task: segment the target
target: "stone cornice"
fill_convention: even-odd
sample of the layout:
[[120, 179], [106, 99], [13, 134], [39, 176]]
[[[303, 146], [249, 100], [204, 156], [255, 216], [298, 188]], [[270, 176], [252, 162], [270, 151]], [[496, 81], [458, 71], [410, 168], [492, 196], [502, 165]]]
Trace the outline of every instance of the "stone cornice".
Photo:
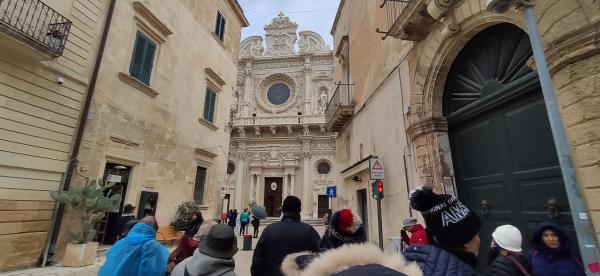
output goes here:
[[[240, 66], [245, 67], [247, 62], [258, 63], [264, 63], [278, 61], [303, 61], [306, 57], [306, 52], [301, 54], [297, 54], [280, 56], [271, 56], [249, 57], [244, 57], [240, 58], [239, 62], [238, 62]], [[311, 59], [322, 59], [333, 58], [333, 50], [329, 50], [326, 52], [318, 52], [310, 53]]]
[[212, 85], [217, 87], [213, 87], [219, 90], [221, 90], [221, 87], [225, 85], [226, 83], [217, 73], [210, 68], [206, 66], [205, 70], [206, 78]]
[[121, 137], [111, 135], [110, 138], [110, 140], [116, 143], [118, 143], [134, 147], [139, 147], [140, 145], [139, 143], [129, 139]]
[[448, 129], [448, 124], [445, 118], [427, 118], [412, 124], [408, 127], [407, 132], [410, 138], [414, 141], [417, 137], [431, 133], [436, 132], [446, 132]]
[[552, 74], [560, 70], [570, 64], [600, 52], [600, 20], [584, 27], [568, 33], [548, 44], [545, 50], [548, 63], [549, 69]]
[[159, 19], [143, 4], [139, 1], [133, 1], [133, 7], [137, 14], [138, 15], [134, 16], [139, 27], [154, 39], [160, 43], [164, 43], [167, 36], [171, 35], [172, 31]]
[[202, 148], [195, 148], [195, 152], [200, 155], [202, 155], [210, 158], [214, 158], [215, 157], [219, 155], [212, 152]]
[[119, 72], [118, 75], [119, 80], [123, 82], [128, 84], [133, 87], [147, 95], [153, 98], [160, 94], [157, 91], [153, 89], [149, 86], [132, 77], [128, 74], [127, 73]]
[[227, 0], [228, 3], [238, 19], [242, 25], [242, 27], [248, 27], [250, 24], [248, 20], [245, 16], [242, 8], [239, 4], [237, 0]]

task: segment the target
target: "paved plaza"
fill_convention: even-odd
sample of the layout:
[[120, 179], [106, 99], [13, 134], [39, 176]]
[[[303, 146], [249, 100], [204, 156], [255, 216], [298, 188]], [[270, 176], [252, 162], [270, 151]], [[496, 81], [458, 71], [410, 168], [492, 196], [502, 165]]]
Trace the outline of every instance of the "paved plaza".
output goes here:
[[[97, 275], [98, 270], [104, 262], [105, 258], [104, 256], [100, 256], [94, 265], [79, 268], [63, 267], [60, 265], [42, 268], [37, 268], [0, 273], [3, 276], [90, 276]], [[240, 250], [235, 256], [236, 265], [235, 272], [239, 275], [250, 275], [250, 270], [253, 251], [245, 251], [241, 250], [243, 245], [242, 237], [238, 237], [238, 246]], [[314, 226], [318, 233], [322, 236], [325, 229], [325, 226]], [[252, 248], [254, 249], [258, 240], [259, 239], [253, 239], [253, 243]], [[168, 247], [169, 252], [174, 250], [176, 246]], [[263, 227], [261, 227], [260, 234], [262, 234]]]

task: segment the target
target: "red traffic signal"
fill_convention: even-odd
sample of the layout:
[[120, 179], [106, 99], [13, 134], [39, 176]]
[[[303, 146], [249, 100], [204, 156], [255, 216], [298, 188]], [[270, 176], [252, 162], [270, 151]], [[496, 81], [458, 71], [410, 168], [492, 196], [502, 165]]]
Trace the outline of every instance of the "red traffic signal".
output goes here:
[[384, 192], [383, 181], [381, 180], [377, 180], [372, 183], [372, 190], [373, 198], [378, 199], [378, 198], [380, 199], [384, 197]]

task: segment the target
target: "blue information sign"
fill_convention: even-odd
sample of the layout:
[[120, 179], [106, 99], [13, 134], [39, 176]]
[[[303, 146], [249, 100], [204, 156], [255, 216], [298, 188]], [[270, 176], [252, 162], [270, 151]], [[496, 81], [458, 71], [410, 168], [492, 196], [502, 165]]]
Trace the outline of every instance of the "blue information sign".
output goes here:
[[333, 198], [337, 196], [336, 186], [328, 186], [326, 189], [326, 191], [327, 197], [332, 198]]

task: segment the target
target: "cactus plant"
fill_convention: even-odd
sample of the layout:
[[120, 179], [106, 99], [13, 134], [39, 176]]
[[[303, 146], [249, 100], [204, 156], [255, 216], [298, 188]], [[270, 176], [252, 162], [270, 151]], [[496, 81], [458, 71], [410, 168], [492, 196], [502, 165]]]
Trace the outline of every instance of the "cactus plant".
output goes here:
[[72, 187], [67, 191], [54, 191], [50, 192], [51, 197], [55, 200], [65, 204], [71, 207], [79, 220], [79, 227], [75, 231], [69, 230], [69, 234], [73, 243], [82, 244], [89, 242], [91, 240], [90, 233], [95, 227], [98, 222], [104, 217], [105, 213], [110, 211], [121, 204], [121, 194], [110, 195], [110, 190], [106, 195], [105, 192], [116, 184], [113, 182], [103, 182], [102, 179], [89, 181], [84, 187]]

